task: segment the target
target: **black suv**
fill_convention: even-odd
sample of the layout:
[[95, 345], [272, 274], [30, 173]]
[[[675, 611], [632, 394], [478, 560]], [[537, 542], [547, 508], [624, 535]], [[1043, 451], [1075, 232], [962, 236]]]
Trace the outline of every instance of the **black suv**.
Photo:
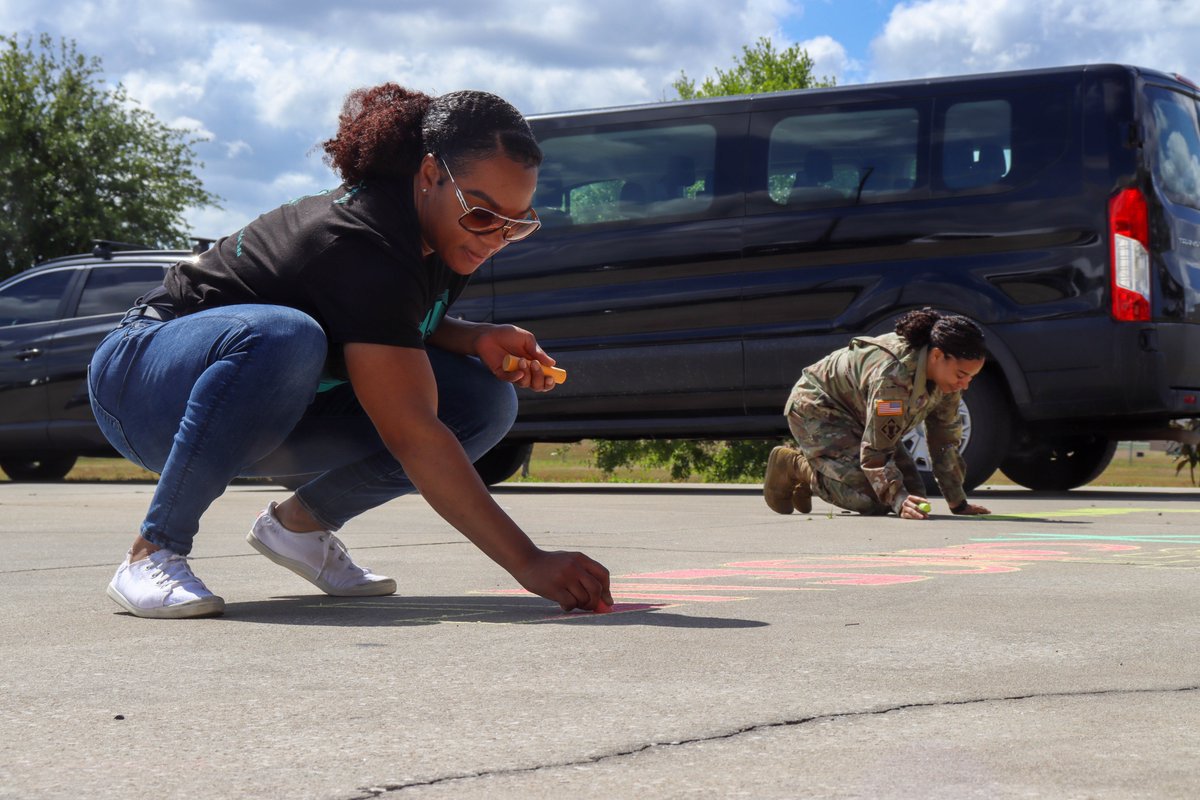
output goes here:
[[0, 467], [12, 480], [55, 480], [64, 477], [80, 455], [116, 456], [98, 429], [90, 407], [86, 383], [86, 369], [95, 348], [137, 298], [162, 282], [164, 271], [169, 266], [193, 254], [187, 251], [123, 250], [115, 243], [99, 242], [91, 254], [52, 259], [0, 283]]

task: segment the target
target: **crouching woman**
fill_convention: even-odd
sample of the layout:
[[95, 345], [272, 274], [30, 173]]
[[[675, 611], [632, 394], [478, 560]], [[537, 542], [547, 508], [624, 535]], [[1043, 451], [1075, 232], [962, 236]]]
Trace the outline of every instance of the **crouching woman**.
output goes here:
[[962, 428], [959, 416], [961, 394], [985, 365], [984, 333], [972, 320], [927, 308], [910, 312], [897, 321], [894, 333], [876, 337], [860, 337], [804, 370], [784, 408], [797, 447], [778, 446], [770, 454], [764, 485], [764, 497], [769, 508], [781, 514], [810, 511], [813, 494], [838, 507], [876, 516], [893, 512], [904, 519], [925, 519], [929, 515], [923, 480], [901, 439], [924, 421], [934, 476], [953, 514], [988, 514], [988, 509], [969, 503], [964, 490], [965, 463], [959, 451]]

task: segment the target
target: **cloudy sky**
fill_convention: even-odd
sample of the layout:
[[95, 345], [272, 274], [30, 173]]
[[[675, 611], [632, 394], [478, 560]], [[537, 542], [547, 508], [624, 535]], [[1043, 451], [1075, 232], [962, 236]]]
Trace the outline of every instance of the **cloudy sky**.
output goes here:
[[4, 0], [0, 5], [0, 32], [73, 37], [83, 53], [101, 58], [107, 80], [123, 83], [132, 97], [173, 127], [187, 128], [207, 140], [196, 145], [206, 188], [223, 197], [223, 209], [194, 209], [187, 218], [197, 236], [230, 233], [258, 214], [293, 198], [337, 183], [321, 160], [318, 143], [333, 133], [342, 100], [350, 89], [391, 80], [434, 94], [469, 87], [504, 95], [526, 114], [673, 99], [672, 83], [682, 70], [697, 80], [731, 65], [743, 46], [768, 35], [780, 48], [800, 42], [817, 62], [817, 72], [845, 84], [1106, 61], [1131, 63], [1200, 79], [1200, 0], [803, 0], [496, 0], [483, 4], [461, 0], [359, 0], [352, 4], [326, 0]]

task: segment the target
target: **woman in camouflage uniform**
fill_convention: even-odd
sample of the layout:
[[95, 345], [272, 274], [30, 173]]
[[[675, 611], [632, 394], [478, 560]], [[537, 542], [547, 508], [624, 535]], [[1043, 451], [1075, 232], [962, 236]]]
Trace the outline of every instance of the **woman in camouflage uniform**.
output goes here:
[[810, 512], [812, 494], [840, 507], [866, 514], [896, 513], [906, 519], [926, 519], [923, 481], [901, 438], [924, 421], [934, 475], [953, 514], [987, 514], [988, 509], [968, 503], [963, 487], [965, 465], [959, 451], [961, 428], [959, 413], [961, 394], [984, 365], [985, 352], [983, 331], [969, 319], [927, 308], [907, 313], [897, 323], [894, 333], [876, 337], [860, 337], [803, 371], [784, 409], [798, 448], [779, 446], [770, 453], [763, 493], [768, 506], [777, 513]]

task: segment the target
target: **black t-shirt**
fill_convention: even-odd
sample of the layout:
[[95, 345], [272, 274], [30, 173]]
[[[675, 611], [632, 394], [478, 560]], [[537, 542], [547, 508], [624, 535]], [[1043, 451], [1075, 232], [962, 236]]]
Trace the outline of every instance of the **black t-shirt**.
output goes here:
[[204, 254], [170, 267], [163, 283], [175, 313], [182, 315], [214, 307], [245, 303], [289, 305], [310, 315], [322, 326], [329, 340], [332, 374], [344, 378], [340, 345], [356, 342], [421, 348], [470, 279], [451, 271], [437, 254], [422, 258], [421, 238], [409, 180], [377, 180], [299, 199], [261, 216], [234, 235], [223, 238]]

